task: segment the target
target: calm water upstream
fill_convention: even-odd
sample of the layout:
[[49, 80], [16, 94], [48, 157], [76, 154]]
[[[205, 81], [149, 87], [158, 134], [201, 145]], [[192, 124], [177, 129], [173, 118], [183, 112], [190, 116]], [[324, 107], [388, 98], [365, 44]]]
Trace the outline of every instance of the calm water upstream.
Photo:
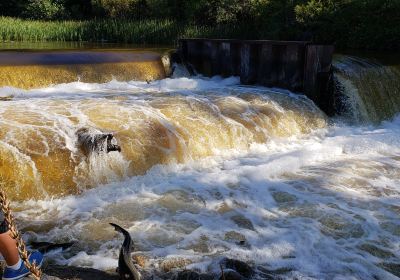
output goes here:
[[[400, 260], [400, 118], [400, 78], [398, 67], [349, 56], [338, 56], [335, 63], [338, 83], [347, 96], [347, 114], [340, 118], [328, 118], [306, 97], [277, 89], [239, 86], [239, 78], [218, 78], [186, 77], [177, 73], [171, 78], [162, 77], [162, 65], [151, 58], [141, 60], [139, 56], [120, 65], [79, 63], [79, 69], [37, 65], [33, 63], [0, 65], [0, 71], [9, 79], [0, 88], [0, 175], [8, 193], [13, 198], [18, 222], [27, 240], [60, 242], [77, 241], [69, 251], [52, 253], [46, 257], [52, 262], [110, 270], [116, 268], [121, 239], [107, 223], [112, 222], [120, 224], [129, 230], [141, 254], [149, 258], [148, 267], [158, 267], [167, 261], [184, 260], [187, 268], [198, 268], [204, 271], [219, 271], [216, 260], [223, 256], [239, 259], [281, 274], [284, 279], [398, 279]], [[122, 152], [84, 154], [78, 147], [76, 133], [78, 129], [87, 127], [113, 133], [121, 146]], [[93, 80], [78, 80], [76, 72], [82, 71]], [[66, 83], [61, 83], [60, 74], [68, 78]], [[118, 69], [121, 76], [108, 75]], [[146, 55], [157, 53], [146, 49]], [[143, 75], [151, 76], [143, 83]], [[52, 81], [51, 87], [41, 85]]]

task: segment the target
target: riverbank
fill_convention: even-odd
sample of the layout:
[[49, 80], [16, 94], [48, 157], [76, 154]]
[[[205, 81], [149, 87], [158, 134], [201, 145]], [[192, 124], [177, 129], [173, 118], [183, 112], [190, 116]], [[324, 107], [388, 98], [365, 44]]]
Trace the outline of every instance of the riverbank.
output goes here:
[[120, 43], [143, 44], [174, 45], [179, 38], [205, 37], [214, 38], [222, 37], [231, 38], [241, 38], [249, 31], [246, 26], [236, 27], [233, 25], [225, 26], [209, 27], [198, 25], [183, 25], [175, 21], [169, 20], [145, 20], [111, 19], [80, 21], [71, 20], [65, 21], [53, 21], [25, 20], [7, 17], [0, 17], [0, 42], [20, 41], [31, 42], [61, 41], [88, 42], [109, 42]]
[[[20, 42], [79, 42], [124, 43], [144, 45], [176, 45], [178, 38], [211, 38], [266, 40], [303, 40], [326, 44], [334, 44], [337, 49], [344, 50], [387, 50], [395, 51], [400, 48], [400, 33], [396, 26], [398, 26], [396, 19], [392, 19], [392, 23], [381, 23], [380, 18], [365, 22], [364, 17], [354, 19], [351, 12], [349, 16], [355, 23], [343, 25], [339, 19], [332, 27], [329, 21], [325, 21], [310, 23], [298, 14], [299, 21], [289, 25], [275, 22], [272, 25], [256, 19], [247, 21], [223, 22], [212, 24], [208, 22], [199, 23], [195, 21], [187, 21], [174, 17], [166, 19], [158, 18], [133, 19], [127, 18], [104, 18], [84, 20], [35, 20], [6, 17], [0, 17], [0, 43], [13, 41]], [[355, 30], [348, 30], [348, 25], [360, 27]], [[348, 21], [344, 15], [342, 21]], [[324, 25], [329, 22], [328, 26]]]

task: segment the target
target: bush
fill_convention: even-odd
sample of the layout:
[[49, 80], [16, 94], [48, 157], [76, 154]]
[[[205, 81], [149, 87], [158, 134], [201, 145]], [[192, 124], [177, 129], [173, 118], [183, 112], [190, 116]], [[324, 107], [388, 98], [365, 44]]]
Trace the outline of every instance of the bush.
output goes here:
[[25, 9], [24, 14], [27, 18], [35, 19], [48, 20], [55, 19], [63, 16], [65, 12], [62, 4], [54, 2], [51, 0], [29, 0], [29, 1]]
[[312, 31], [317, 42], [328, 43], [335, 43], [340, 48], [375, 49], [400, 49], [400, 1], [396, 0], [310, 0], [305, 3], [297, 5], [295, 9], [297, 20], [302, 27]]
[[114, 18], [123, 17], [125, 18], [132, 17], [134, 8], [137, 3], [137, 0], [92, 0], [92, 6], [95, 13], [96, 14], [100, 16], [104, 16]]

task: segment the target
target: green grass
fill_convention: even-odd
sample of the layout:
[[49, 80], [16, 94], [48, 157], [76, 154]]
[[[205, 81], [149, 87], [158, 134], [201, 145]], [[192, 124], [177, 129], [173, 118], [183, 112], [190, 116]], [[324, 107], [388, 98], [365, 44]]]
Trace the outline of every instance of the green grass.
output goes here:
[[202, 37], [215, 38], [245, 38], [247, 34], [251, 34], [247, 27], [225, 26], [210, 27], [189, 25], [183, 25], [177, 22], [169, 20], [152, 20], [134, 21], [113, 19], [105, 20], [73, 21], [44, 21], [24, 20], [6, 17], [0, 17], [0, 41], [25, 41], [30, 42], [53, 41], [84, 41], [97, 42], [102, 41], [123, 43], [144, 44], [175, 44], [178, 38], [184, 38]]

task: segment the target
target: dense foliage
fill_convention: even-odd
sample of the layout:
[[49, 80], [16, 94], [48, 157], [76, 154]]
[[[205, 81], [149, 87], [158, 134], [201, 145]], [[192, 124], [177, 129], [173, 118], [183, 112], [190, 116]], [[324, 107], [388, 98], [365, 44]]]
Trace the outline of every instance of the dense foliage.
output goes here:
[[[144, 26], [158, 26], [170, 36], [198, 36], [223, 32], [218, 36], [259, 39], [304, 40], [312, 40], [322, 43], [336, 43], [337, 47], [368, 49], [400, 49], [400, 0], [9, 0], [0, 2], [0, 15], [35, 20], [71, 20], [57, 27], [55, 22], [47, 24], [58, 29], [74, 26], [76, 35], [60, 36], [65, 40], [75, 39], [86, 40], [98, 40], [100, 37], [92, 34], [104, 29], [105, 22], [110, 22], [109, 32], [103, 33], [102, 39], [140, 42], [139, 38], [128, 38], [132, 33], [122, 26], [124, 20], [128, 26], [137, 24]], [[50, 33], [39, 37], [43, 39], [55, 39]], [[37, 26], [44, 23], [32, 21], [26, 24]], [[21, 36], [9, 33], [9, 39]], [[115, 22], [122, 25], [116, 31]], [[178, 37], [172, 37], [169, 42], [173, 41]], [[92, 33], [88, 28], [95, 28]], [[196, 29], [198, 32], [187, 31]], [[51, 28], [44, 28], [50, 32]], [[143, 28], [144, 33], [149, 31]]]

